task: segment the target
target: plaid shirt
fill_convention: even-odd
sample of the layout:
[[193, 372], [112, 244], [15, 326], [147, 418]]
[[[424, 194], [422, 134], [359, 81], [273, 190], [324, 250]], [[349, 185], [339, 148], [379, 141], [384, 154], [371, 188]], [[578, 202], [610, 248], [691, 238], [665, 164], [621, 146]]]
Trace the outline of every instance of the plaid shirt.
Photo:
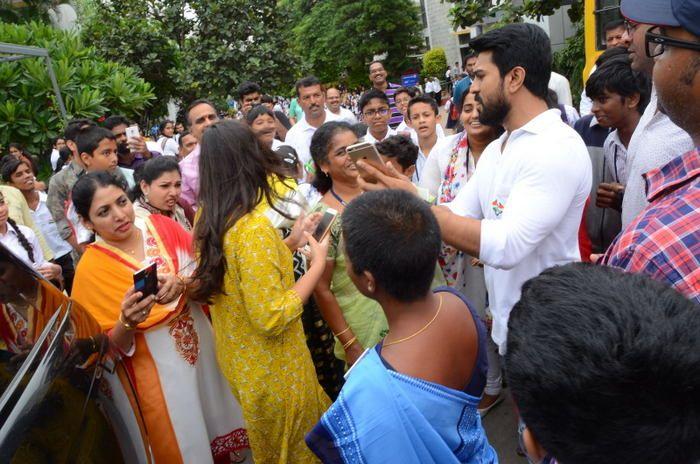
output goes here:
[[647, 197], [650, 204], [616, 239], [608, 250], [601, 263], [635, 273], [644, 273], [659, 281], [667, 283], [690, 299], [700, 303], [700, 152], [697, 148], [644, 175], [647, 185]]

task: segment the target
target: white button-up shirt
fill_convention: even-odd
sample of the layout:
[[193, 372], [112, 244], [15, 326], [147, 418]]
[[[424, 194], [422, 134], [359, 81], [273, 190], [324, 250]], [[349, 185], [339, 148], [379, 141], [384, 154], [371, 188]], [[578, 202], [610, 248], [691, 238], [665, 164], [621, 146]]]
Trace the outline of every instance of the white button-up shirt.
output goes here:
[[[304, 116], [293, 126], [289, 130], [286, 135], [284, 143], [294, 148], [296, 151], [300, 161], [304, 167], [306, 172], [313, 172], [313, 161], [310, 152], [310, 147], [311, 139], [317, 128], [310, 125]], [[338, 120], [338, 116], [327, 110], [325, 110], [326, 117], [324, 123], [326, 122]]]
[[334, 113], [327, 109], [330, 112], [339, 120], [346, 122], [350, 124], [355, 124], [358, 122], [357, 118], [353, 112], [346, 108], [340, 106], [339, 113]]
[[397, 134], [397, 131], [389, 127], [387, 132], [385, 136], [380, 140], [377, 139], [370, 133], [369, 128], [363, 138], [364, 142], [369, 142], [373, 144], [375, 144]]
[[629, 223], [648, 206], [646, 191], [646, 182], [642, 175], [655, 168], [661, 167], [677, 157], [693, 149], [694, 145], [688, 133], [676, 125], [663, 113], [657, 110], [658, 104], [656, 91], [653, 87], [649, 104], [642, 115], [628, 146], [626, 167], [627, 173], [627, 180], [622, 205], [622, 229], [624, 230]]
[[24, 236], [32, 249], [34, 261], [29, 260], [29, 255], [21, 242], [17, 233], [13, 227], [8, 222], [6, 234], [0, 233], [0, 242], [16, 256], [32, 268], [37, 269], [48, 262], [45, 259], [40, 245], [36, 235], [31, 228], [17, 224], [17, 227]]
[[559, 110], [553, 109], [544, 112], [510, 134], [504, 134], [485, 149], [472, 177], [448, 206], [455, 214], [481, 219], [480, 259], [485, 265], [485, 277], [493, 320], [492, 336], [502, 355], [506, 350], [507, 325], [511, 309], [519, 299], [523, 283], [550, 267], [580, 260], [578, 233], [584, 206], [591, 189], [592, 168], [586, 146], [578, 134], [561, 120]]

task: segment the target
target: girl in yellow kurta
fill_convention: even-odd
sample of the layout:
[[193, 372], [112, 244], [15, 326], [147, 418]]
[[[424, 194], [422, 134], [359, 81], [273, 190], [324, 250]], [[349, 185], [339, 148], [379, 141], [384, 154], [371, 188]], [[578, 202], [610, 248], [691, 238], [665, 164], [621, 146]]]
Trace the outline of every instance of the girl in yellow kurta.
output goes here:
[[[302, 305], [310, 296], [323, 271], [328, 245], [318, 243], [301, 231], [314, 227], [315, 216], [298, 223], [290, 236], [284, 241], [258, 205], [263, 201], [270, 205], [276, 204], [278, 199], [268, 180], [268, 173], [275, 173], [274, 157], [269, 157], [246, 126], [233, 121], [222, 121], [208, 128], [202, 139], [200, 165], [200, 214], [194, 231], [199, 255], [199, 266], [193, 278], [200, 282], [194, 296], [212, 301], [211, 312], [220, 366], [242, 408], [255, 461], [261, 463], [297, 463], [316, 462], [312, 453], [305, 447], [304, 438], [329, 405], [329, 400], [318, 383], [312, 361], [306, 345], [301, 321]], [[294, 283], [291, 250], [303, 245], [308, 238], [313, 260], [306, 274]]]

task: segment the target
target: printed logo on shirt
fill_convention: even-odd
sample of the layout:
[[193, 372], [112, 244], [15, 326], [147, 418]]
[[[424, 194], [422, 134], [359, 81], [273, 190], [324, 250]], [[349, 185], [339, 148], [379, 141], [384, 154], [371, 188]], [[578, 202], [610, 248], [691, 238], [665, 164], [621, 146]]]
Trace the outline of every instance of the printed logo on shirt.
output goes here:
[[495, 199], [491, 204], [493, 210], [495, 215], [499, 218], [502, 214], [504, 209], [504, 205], [497, 199]]

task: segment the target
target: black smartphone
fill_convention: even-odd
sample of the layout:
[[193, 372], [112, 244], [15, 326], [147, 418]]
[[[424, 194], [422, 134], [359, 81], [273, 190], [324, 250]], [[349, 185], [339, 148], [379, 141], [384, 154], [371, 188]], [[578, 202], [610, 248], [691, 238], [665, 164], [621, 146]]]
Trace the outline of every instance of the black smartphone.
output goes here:
[[312, 235], [315, 240], [319, 242], [326, 236], [338, 213], [335, 209], [331, 208], [327, 208], [323, 215], [314, 232]]
[[158, 283], [157, 276], [157, 270], [156, 263], [154, 263], [141, 269], [133, 274], [134, 285], [135, 291], [142, 293], [142, 299], [150, 295], [156, 295]]

